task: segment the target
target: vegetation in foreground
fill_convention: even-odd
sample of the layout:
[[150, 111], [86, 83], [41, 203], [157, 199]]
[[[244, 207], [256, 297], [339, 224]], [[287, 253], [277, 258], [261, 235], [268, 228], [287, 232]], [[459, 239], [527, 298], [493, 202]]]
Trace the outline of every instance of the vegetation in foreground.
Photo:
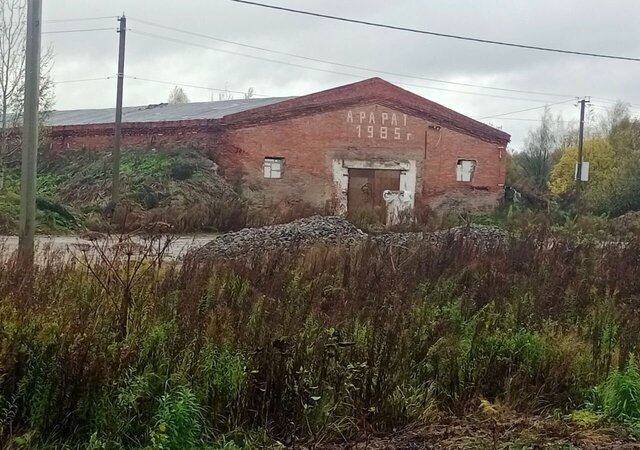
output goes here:
[[178, 264], [162, 260], [163, 238], [155, 238], [147, 248], [125, 242], [100, 252], [101, 259], [70, 262], [54, 255], [44, 256], [31, 284], [11, 261], [0, 266], [0, 447], [10, 449], [227, 449], [339, 443], [412, 424], [431, 423], [443, 414], [461, 417], [480, 410], [492, 432], [473, 444], [474, 448], [499, 448], [508, 438], [496, 417], [501, 409], [554, 416], [568, 423], [590, 428], [619, 423], [631, 437], [638, 433], [640, 376], [634, 356], [639, 340], [640, 244], [633, 242], [619, 246], [554, 239], [544, 230], [528, 230], [512, 241], [487, 247], [456, 236], [441, 249], [425, 244], [409, 249], [366, 246], [351, 249], [315, 248], [302, 255], [278, 253], [251, 256], [243, 260], [198, 263], [187, 258]]

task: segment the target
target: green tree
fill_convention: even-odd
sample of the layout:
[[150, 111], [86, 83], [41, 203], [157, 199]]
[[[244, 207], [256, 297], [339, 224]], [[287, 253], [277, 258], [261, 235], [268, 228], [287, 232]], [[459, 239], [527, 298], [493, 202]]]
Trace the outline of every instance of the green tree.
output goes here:
[[[583, 160], [589, 162], [589, 181], [585, 183], [582, 200], [587, 208], [597, 213], [610, 212], [607, 210], [611, 194], [615, 190], [620, 169], [617, 163], [614, 149], [607, 138], [593, 138], [585, 141], [583, 151]], [[553, 168], [550, 179], [549, 186], [551, 193], [560, 196], [568, 196], [573, 194], [576, 186], [575, 175], [575, 170], [578, 154], [578, 150], [575, 145], [564, 149], [558, 161]]]
[[620, 167], [615, 182], [615, 188], [612, 192], [609, 208], [612, 215], [619, 215], [627, 212], [640, 210], [640, 119], [632, 120], [628, 115], [614, 125], [609, 135], [609, 140], [615, 151], [616, 164]]
[[[584, 207], [594, 213], [615, 216], [631, 211], [640, 210], [640, 121], [631, 119], [623, 107], [615, 106], [605, 120], [606, 127], [601, 129], [608, 132], [604, 136], [585, 140], [584, 149], [584, 160], [590, 163], [590, 179], [585, 184], [581, 198]], [[572, 146], [565, 149], [553, 169], [549, 186], [552, 193], [566, 199], [573, 194], [576, 185], [574, 179], [577, 156], [577, 146]]]

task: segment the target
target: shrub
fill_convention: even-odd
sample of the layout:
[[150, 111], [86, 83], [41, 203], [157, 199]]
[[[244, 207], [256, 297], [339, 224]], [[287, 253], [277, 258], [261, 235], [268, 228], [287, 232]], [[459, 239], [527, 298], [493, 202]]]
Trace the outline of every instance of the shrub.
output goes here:
[[196, 167], [191, 163], [177, 163], [172, 165], [170, 169], [170, 177], [175, 180], [183, 181], [191, 178], [196, 170]]

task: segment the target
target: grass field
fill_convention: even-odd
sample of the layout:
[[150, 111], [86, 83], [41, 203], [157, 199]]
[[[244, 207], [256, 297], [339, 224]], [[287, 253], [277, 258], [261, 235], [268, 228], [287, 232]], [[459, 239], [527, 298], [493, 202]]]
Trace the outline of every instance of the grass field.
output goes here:
[[[596, 434], [603, 428], [617, 430], [606, 436], [628, 442], [640, 435], [640, 376], [635, 356], [640, 338], [640, 245], [633, 240], [622, 246], [552, 237], [545, 228], [523, 228], [511, 240], [486, 246], [457, 235], [441, 246], [425, 243], [406, 248], [364, 245], [348, 249], [317, 247], [303, 253], [277, 252], [229, 261], [163, 261], [162, 252], [167, 236], [155, 236], [147, 246], [120, 244], [93, 261], [73, 263], [51, 254], [30, 278], [13, 261], [0, 266], [0, 449], [218, 449], [302, 447], [341, 448], [348, 442], [367, 442], [385, 449], [378, 436], [392, 436], [402, 429], [423, 430], [424, 438], [442, 441], [451, 437], [425, 432], [445, 423], [457, 424], [460, 436], [448, 448], [530, 448], [552, 428], [539, 428], [536, 439], [513, 433], [522, 417], [535, 418], [566, 428], [566, 442], [556, 438], [557, 448], [579, 448], [573, 428]], [[466, 422], [484, 430], [475, 434], [464, 427]]]

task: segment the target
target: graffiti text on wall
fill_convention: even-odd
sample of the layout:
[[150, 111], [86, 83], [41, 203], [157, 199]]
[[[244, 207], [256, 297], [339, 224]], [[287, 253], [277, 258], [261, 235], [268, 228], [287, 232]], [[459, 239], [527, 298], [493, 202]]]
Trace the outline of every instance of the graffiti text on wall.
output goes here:
[[353, 133], [359, 138], [367, 138], [371, 139], [376, 138], [394, 140], [411, 140], [412, 134], [407, 132], [407, 114], [402, 114], [391, 112], [376, 112], [356, 111], [348, 110], [346, 122], [352, 125]]

